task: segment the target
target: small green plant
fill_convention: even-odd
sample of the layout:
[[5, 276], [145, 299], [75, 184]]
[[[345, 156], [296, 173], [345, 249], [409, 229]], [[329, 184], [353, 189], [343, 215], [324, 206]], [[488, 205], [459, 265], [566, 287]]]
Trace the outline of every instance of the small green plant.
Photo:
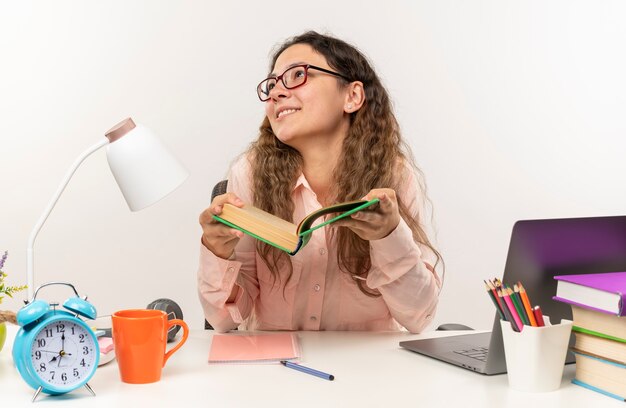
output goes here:
[[28, 285], [16, 286], [9, 286], [4, 282], [4, 278], [8, 275], [2, 271], [5, 263], [8, 256], [8, 251], [5, 251], [3, 255], [0, 259], [0, 304], [5, 296], [12, 297], [14, 293], [26, 289]]

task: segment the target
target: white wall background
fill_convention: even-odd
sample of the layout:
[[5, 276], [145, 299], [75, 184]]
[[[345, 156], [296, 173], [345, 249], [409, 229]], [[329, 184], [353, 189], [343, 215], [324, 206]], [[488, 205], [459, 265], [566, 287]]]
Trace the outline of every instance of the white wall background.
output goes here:
[[[208, 205], [212, 185], [223, 177], [231, 159], [253, 140], [264, 111], [253, 90], [266, 73], [269, 51], [281, 40], [310, 28], [331, 33], [357, 45], [370, 57], [393, 97], [399, 122], [427, 179], [434, 208], [438, 242], [448, 268], [436, 323], [459, 321], [478, 328], [490, 328], [494, 310], [484, 292], [482, 279], [502, 275], [511, 228], [517, 219], [622, 214], [626, 213], [626, 162], [624, 158], [626, 119], [626, 3], [619, 1], [365, 1], [318, 1], [301, 3], [169, 1], [0, 1], [0, 249], [10, 253], [5, 269], [10, 284], [26, 283], [26, 246], [29, 233], [73, 160], [120, 120], [129, 115], [155, 131], [190, 170], [191, 177], [175, 194], [139, 213], [130, 213], [109, 171], [103, 150], [91, 157], [76, 174], [36, 242], [36, 283], [58, 280], [72, 281], [81, 293], [88, 294], [102, 315], [124, 308], [144, 307], [155, 298], [170, 297], [182, 306], [187, 322], [199, 329], [203, 320], [195, 288], [200, 229], [196, 217]], [[17, 310], [26, 294], [5, 301], [0, 308]], [[62, 301], [69, 292], [41, 296]]]

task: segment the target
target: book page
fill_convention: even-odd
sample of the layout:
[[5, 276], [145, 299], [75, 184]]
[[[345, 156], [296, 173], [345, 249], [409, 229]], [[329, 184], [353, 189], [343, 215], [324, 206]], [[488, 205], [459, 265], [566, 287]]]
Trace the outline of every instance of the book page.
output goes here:
[[240, 208], [229, 204], [225, 204], [223, 210], [222, 217], [238, 225], [242, 225], [236, 221], [243, 221], [248, 225], [254, 225], [260, 227], [272, 228], [288, 234], [296, 235], [296, 225], [280, 218], [260, 209], [250, 205], [245, 205]]
[[609, 292], [593, 287], [585, 286], [563, 280], [559, 280], [557, 286], [556, 297], [565, 300], [578, 304], [605, 311], [616, 315], [620, 315], [620, 308], [621, 294]]
[[294, 253], [297, 249], [301, 240], [295, 233], [296, 225], [288, 222], [280, 218], [252, 206], [246, 205], [242, 208], [237, 207], [226, 203], [220, 216], [214, 215], [214, 219], [240, 231], [289, 253]]

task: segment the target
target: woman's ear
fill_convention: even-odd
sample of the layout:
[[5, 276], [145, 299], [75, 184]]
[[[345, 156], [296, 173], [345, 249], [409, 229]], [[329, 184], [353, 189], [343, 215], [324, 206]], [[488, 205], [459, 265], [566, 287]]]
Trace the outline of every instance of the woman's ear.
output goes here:
[[344, 104], [344, 112], [349, 114], [358, 111], [361, 107], [365, 101], [365, 97], [363, 83], [359, 81], [354, 81], [349, 84], [348, 87]]

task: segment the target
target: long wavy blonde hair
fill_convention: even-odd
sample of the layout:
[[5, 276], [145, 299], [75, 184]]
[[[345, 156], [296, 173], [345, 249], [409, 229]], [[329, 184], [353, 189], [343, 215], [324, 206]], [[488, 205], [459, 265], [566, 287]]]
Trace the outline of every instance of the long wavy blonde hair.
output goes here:
[[[408, 162], [420, 176], [420, 171], [415, 165], [408, 147], [401, 137], [399, 126], [393, 112], [388, 94], [369, 62], [356, 48], [337, 38], [310, 31], [286, 41], [274, 52], [270, 66], [271, 71], [281, 53], [291, 46], [297, 44], [306, 44], [325, 57], [330, 67], [345, 76], [363, 82], [365, 93], [365, 102], [359, 110], [351, 114], [350, 125], [337, 166], [334, 170], [331, 196], [334, 202], [340, 202], [360, 199], [373, 188], [391, 188], [397, 191], [402, 181], [398, 175], [403, 173], [403, 166]], [[249, 148], [252, 171], [252, 184], [254, 205], [283, 219], [292, 220], [295, 206], [292, 197], [292, 191], [302, 170], [302, 157], [298, 151], [283, 143], [274, 135], [267, 116], [261, 124], [259, 138]], [[364, 286], [364, 281], [371, 266], [369, 242], [360, 238], [348, 228], [339, 228], [336, 233], [338, 265], [343, 272], [349, 273], [362, 292], [370, 296], [381, 295]], [[288, 254], [258, 240], [257, 250], [275, 278], [279, 276], [279, 265], [286, 265], [289, 270], [285, 284], [292, 276], [292, 267]], [[439, 252], [433, 247], [418, 220], [409, 211], [402, 198], [397, 196], [400, 214], [412, 231], [414, 240], [428, 247], [436, 256], [435, 266], [442, 260]], [[346, 86], [348, 82], [338, 78], [339, 86]], [[425, 192], [423, 184], [420, 191]]]

